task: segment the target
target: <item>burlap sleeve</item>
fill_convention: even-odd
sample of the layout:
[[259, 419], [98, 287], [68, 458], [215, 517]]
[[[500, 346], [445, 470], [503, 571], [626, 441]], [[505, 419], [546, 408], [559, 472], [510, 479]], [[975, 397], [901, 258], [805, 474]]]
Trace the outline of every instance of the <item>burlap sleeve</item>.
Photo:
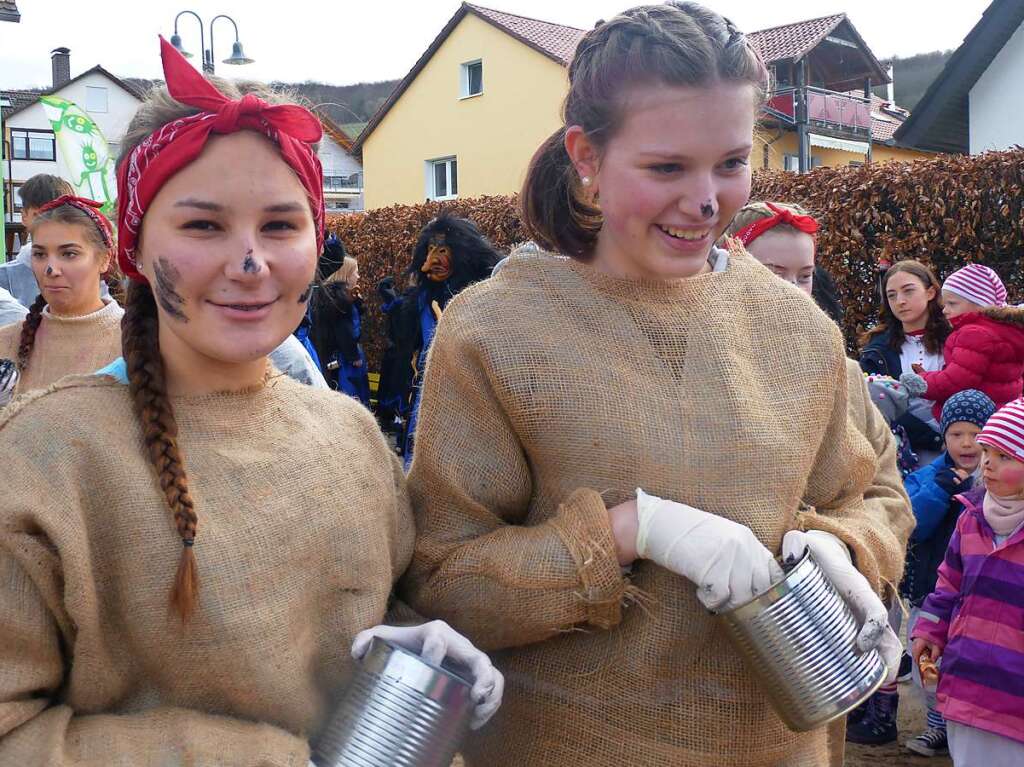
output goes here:
[[[818, 529], [834, 534], [847, 544], [857, 567], [881, 596], [889, 597], [901, 579], [907, 539], [911, 523], [909, 504], [896, 467], [895, 444], [879, 412], [868, 399], [863, 410], [865, 421], [863, 430], [858, 430], [849, 411], [847, 400], [853, 383], [848, 377], [840, 339], [837, 331], [835, 341], [837, 358], [835, 367], [830, 371], [835, 379], [835, 399], [828, 428], [815, 459], [805, 498], [814, 509], [798, 513], [798, 527], [804, 530]], [[851, 395], [858, 398], [862, 393], [854, 390]]]
[[413, 607], [426, 616], [442, 618], [486, 650], [535, 642], [589, 624], [603, 629], [618, 623], [627, 586], [620, 573], [606, 507], [599, 493], [583, 487], [568, 495], [544, 523], [523, 525], [533, 490], [530, 467], [521, 444], [494, 391], [478, 343], [473, 341], [470, 322], [456, 316], [460, 307], [456, 301], [445, 311], [432, 346], [424, 385], [414, 460], [409, 479], [418, 537], [412, 566], [404, 581], [404, 592]]

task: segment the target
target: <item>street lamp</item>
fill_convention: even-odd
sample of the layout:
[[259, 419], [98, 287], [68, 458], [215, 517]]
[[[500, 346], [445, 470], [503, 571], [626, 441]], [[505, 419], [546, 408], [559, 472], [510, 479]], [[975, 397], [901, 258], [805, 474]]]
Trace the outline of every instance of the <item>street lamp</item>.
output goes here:
[[171, 45], [187, 58], [191, 58], [192, 54], [184, 49], [181, 38], [178, 32], [178, 21], [182, 15], [191, 15], [198, 21], [200, 29], [201, 49], [203, 59], [202, 66], [203, 71], [210, 74], [215, 72], [213, 24], [219, 19], [224, 19], [232, 23], [235, 33], [235, 40], [232, 47], [232, 53], [230, 57], [222, 61], [226, 64], [239, 65], [253, 63], [254, 60], [246, 56], [239, 38], [237, 25], [231, 17], [223, 14], [215, 16], [211, 21], [208, 27], [210, 39], [210, 46], [208, 50], [205, 45], [204, 26], [201, 16], [190, 10], [186, 10], [177, 14], [174, 23], [174, 33], [171, 38]]

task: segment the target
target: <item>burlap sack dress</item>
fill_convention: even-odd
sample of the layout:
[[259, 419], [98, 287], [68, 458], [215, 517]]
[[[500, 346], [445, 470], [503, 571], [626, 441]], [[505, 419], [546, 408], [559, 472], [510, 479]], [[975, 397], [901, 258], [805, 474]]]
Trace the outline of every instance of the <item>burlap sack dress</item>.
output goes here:
[[140, 429], [132, 413], [127, 386], [106, 377], [68, 378], [45, 392], [32, 392], [9, 406], [0, 418], [0, 764], [28, 767], [61, 765], [307, 767], [308, 739], [315, 736], [353, 670], [350, 643], [356, 632], [383, 622], [393, 581], [405, 570], [413, 548], [413, 526], [399, 462], [387, 446], [372, 416], [349, 397], [303, 385], [279, 374], [263, 386], [237, 393], [172, 398], [199, 522], [195, 549], [200, 575], [200, 607], [186, 630], [169, 613], [168, 597], [182, 546], [143, 448]]
[[672, 283], [618, 280], [571, 260], [545, 255], [514, 257], [499, 275], [462, 293], [443, 314], [426, 373], [420, 436], [409, 480], [419, 538], [405, 587], [415, 609], [446, 620], [492, 654], [507, 680], [504, 704], [494, 720], [464, 746], [468, 766], [555, 765], [561, 767], [819, 765], [828, 763], [826, 730], [796, 735], [783, 725], [686, 580], [647, 561], [636, 562], [627, 578], [619, 571], [606, 508], [634, 496], [637, 487], [747, 524], [770, 550], [779, 551], [783, 533], [794, 528], [827, 530], [847, 542], [860, 569], [877, 590], [900, 578], [908, 516], [905, 494], [882, 486], [870, 505], [862, 497], [876, 471], [875, 453], [847, 416], [847, 372], [839, 330], [805, 295], [780, 281], [734, 244], [726, 270]]
[[[120, 323], [124, 311], [115, 301], [109, 301], [100, 310], [78, 317], [59, 317], [44, 309], [40, 325], [37, 330], [28, 368], [20, 378], [15, 391], [21, 393], [45, 387], [67, 375], [83, 375], [93, 373], [121, 356], [121, 334]], [[0, 357], [17, 361], [22, 325], [21, 321], [0, 328]]]

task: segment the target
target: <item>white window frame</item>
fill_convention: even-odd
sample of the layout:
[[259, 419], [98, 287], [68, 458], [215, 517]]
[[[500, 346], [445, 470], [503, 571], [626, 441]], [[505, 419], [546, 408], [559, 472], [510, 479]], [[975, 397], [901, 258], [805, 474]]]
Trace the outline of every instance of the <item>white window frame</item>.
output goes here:
[[[458, 175], [457, 156], [450, 156], [425, 161], [425, 195], [427, 200], [450, 200], [457, 199]], [[435, 167], [441, 164], [446, 164], [446, 182], [448, 192], [444, 195], [438, 195], [435, 186]], [[453, 186], [457, 189], [455, 193], [451, 192]], [[454, 174], [455, 185], [452, 184]], [[453, 173], [453, 163], [455, 172]]]
[[[483, 65], [482, 58], [470, 61], [460, 64], [460, 99], [474, 98], [483, 95], [484, 91], [484, 80]], [[477, 92], [470, 92], [470, 68], [477, 65], [480, 65], [480, 90]]]
[[[86, 86], [86, 104], [85, 111], [90, 113], [101, 114], [109, 113], [109, 89], [103, 86]], [[98, 96], [102, 96], [102, 108], [96, 105], [95, 100]]]

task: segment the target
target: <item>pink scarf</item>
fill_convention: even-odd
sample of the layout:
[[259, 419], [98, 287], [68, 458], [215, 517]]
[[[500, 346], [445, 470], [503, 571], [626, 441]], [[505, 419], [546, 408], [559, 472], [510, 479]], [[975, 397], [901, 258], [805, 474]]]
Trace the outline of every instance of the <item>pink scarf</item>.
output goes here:
[[997, 535], [1008, 535], [1014, 532], [1024, 521], [1024, 498], [1006, 498], [995, 496], [990, 490], [985, 496], [983, 503], [984, 517]]

